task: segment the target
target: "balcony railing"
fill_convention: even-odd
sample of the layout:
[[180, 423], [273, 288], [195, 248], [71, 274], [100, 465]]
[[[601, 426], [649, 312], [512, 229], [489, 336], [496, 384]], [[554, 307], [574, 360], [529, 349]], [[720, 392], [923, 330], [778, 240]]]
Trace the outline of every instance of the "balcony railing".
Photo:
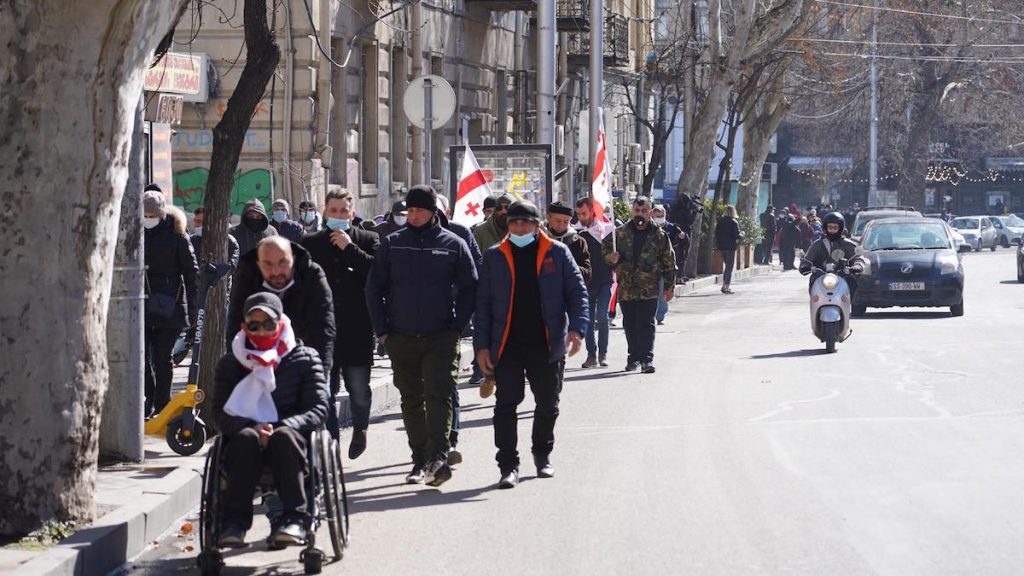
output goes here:
[[556, 26], [559, 31], [568, 32], [589, 31], [591, 18], [591, 4], [590, 0], [556, 0]]
[[483, 8], [488, 10], [497, 12], [502, 11], [534, 11], [537, 7], [537, 0], [466, 0], [466, 4]]
[[[604, 62], [606, 66], [622, 66], [628, 64], [629, 58], [629, 32], [628, 19], [619, 15], [612, 15], [605, 18], [604, 41]], [[567, 55], [569, 63], [576, 66], [588, 66], [590, 55], [590, 38], [589, 33], [581, 33], [572, 32], [568, 34]]]

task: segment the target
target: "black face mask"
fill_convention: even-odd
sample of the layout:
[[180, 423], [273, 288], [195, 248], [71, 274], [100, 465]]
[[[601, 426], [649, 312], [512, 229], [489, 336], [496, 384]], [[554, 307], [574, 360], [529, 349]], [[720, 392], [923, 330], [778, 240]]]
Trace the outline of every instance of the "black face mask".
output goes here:
[[257, 233], [265, 231], [269, 225], [268, 221], [264, 218], [255, 219], [251, 218], [244, 218], [243, 221], [244, 225], [250, 230]]
[[648, 219], [641, 215], [635, 215], [633, 218], [633, 222], [635, 226], [639, 227], [643, 227], [648, 221]]

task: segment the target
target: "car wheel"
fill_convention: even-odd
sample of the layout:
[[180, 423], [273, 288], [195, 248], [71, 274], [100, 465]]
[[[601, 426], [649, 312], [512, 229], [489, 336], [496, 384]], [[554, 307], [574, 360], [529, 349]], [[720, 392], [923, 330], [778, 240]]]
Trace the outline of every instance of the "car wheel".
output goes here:
[[855, 305], [852, 308], [852, 316], [858, 318], [865, 316], [867, 310], [867, 306]]
[[950, 309], [951, 315], [954, 317], [962, 317], [964, 314], [964, 305], [962, 300], [959, 304], [951, 306]]
[[993, 239], [992, 245], [990, 246], [990, 250], [995, 253], [998, 243], [996, 239]]
[[974, 252], [978, 252], [982, 251], [983, 247], [983, 243], [981, 239], [979, 237], [979, 239], [976, 246]]
[[1011, 243], [1007, 236], [1003, 236], [1001, 240], [1001, 244], [1003, 248], [1010, 248], [1011, 244]]

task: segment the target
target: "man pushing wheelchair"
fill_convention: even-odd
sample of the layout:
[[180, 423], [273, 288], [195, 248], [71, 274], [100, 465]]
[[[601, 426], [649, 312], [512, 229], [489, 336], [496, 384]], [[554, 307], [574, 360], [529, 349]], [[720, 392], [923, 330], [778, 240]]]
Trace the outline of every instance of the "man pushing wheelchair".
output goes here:
[[223, 436], [227, 484], [222, 504], [223, 519], [217, 545], [224, 548], [244, 545], [247, 530], [252, 526], [253, 497], [265, 467], [271, 471], [274, 485], [284, 510], [269, 539], [275, 547], [306, 544], [309, 508], [305, 477], [310, 467], [307, 457], [307, 442], [311, 433], [322, 428], [328, 409], [328, 389], [320, 358], [316, 351], [297, 340], [278, 296], [268, 292], [258, 292], [245, 300], [242, 328], [232, 341], [230, 351], [221, 359], [216, 368], [212, 410], [214, 419]]

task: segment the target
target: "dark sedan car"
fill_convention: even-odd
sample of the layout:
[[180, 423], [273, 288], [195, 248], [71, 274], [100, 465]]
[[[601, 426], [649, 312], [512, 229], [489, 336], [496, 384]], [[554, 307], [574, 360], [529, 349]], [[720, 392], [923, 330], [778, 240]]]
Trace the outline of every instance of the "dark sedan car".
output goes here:
[[868, 308], [909, 307], [949, 307], [953, 316], [962, 316], [964, 312], [963, 296], [964, 271], [949, 228], [946, 223], [932, 219], [907, 217], [872, 221], [866, 229], [860, 245], [865, 249], [864, 256], [869, 265], [859, 280], [853, 304], [853, 314], [862, 316]]

